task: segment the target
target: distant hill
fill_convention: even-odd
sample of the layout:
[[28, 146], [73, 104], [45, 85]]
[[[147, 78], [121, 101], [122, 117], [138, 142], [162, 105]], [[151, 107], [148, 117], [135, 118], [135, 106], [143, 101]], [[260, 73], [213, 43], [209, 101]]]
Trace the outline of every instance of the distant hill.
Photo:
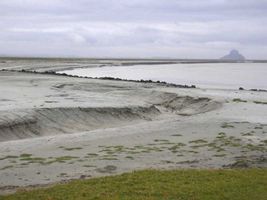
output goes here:
[[225, 60], [236, 61], [244, 61], [246, 60], [244, 56], [240, 54], [237, 50], [231, 50], [230, 53], [222, 57], [221, 60]]

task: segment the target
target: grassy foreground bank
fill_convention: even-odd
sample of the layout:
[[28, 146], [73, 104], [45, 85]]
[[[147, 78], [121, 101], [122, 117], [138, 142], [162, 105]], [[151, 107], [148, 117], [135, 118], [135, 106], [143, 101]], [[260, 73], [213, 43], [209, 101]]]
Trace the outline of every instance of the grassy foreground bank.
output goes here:
[[33, 191], [20, 191], [12, 195], [4, 196], [0, 196], [0, 199], [17, 200], [17, 199], [38, 200], [71, 200], [106, 199], [160, 199], [158, 200], [167, 199], [192, 199], [197, 200], [201, 199], [210, 200], [220, 199], [224, 200], [228, 199], [235, 200], [237, 199], [244, 200], [248, 199], [267, 200], [267, 169], [236, 169], [234, 170], [173, 170], [169, 171], [149, 170], [140, 171], [114, 176], [84, 180], [73, 181], [69, 183], [56, 185], [49, 188], [32, 190]]

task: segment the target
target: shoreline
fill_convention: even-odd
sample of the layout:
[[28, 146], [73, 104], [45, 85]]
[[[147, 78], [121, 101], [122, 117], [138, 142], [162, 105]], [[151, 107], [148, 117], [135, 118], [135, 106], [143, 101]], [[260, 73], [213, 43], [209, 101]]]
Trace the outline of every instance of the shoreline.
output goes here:
[[[235, 90], [244, 91], [263, 92], [267, 92], [267, 90], [266, 89], [256, 88], [252, 88], [248, 89], [241, 86], [239, 86], [235, 89], [221, 88], [223, 89], [217, 88], [201, 88], [195, 85], [179, 84], [172, 83], [164, 81], [143, 80], [143, 79], [138, 80], [126, 79], [110, 77], [94, 77], [84, 76], [72, 75], [64, 73], [59, 73], [56, 71], [47, 71], [41, 72], [35, 71], [19, 70], [15, 70], [1, 69], [0, 71], [7, 72], [13, 72], [30, 73], [37, 74], [50, 75], [63, 76], [75, 78], [90, 79], [104, 80], [121, 81], [125, 82], [144, 83], [148, 83], [157, 84], [160, 86], [172, 87], [181, 88], [194, 88], [212, 90], [228, 90], [233, 91]], [[74, 68], [69, 69], [72, 70], [74, 69]], [[80, 68], [76, 68], [75, 69], [79, 69]]]

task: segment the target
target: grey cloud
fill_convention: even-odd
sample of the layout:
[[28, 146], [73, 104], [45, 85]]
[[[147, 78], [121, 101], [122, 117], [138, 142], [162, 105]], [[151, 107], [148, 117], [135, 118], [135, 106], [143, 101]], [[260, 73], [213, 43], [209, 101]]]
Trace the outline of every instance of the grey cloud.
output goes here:
[[[267, 0], [261, 0], [179, 0], [171, 0], [167, 1], [161, 0], [62, 0], [48, 0], [44, 1], [34, 0], [0, 0], [0, 7], [0, 48], [0, 54], [21, 54], [26, 52], [21, 50], [23, 46], [27, 49], [27, 55], [44, 54], [71, 55], [71, 49], [75, 56], [107, 56], [112, 49], [112, 55], [117, 57], [122, 55], [129, 56], [166, 56], [209, 57], [216, 56], [229, 49], [238, 48], [247, 52], [249, 56], [261, 59], [266, 58], [267, 30], [264, 25], [267, 24]], [[256, 55], [255, 50], [261, 51], [261, 56]], [[201, 54], [201, 46], [206, 49]], [[2, 47], [12, 44], [7, 48]]]

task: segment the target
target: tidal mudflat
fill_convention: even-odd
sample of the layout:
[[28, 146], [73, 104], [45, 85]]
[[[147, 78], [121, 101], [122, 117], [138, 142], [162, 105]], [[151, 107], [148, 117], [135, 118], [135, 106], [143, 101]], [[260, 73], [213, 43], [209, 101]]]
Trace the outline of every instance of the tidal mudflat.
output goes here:
[[34, 185], [43, 185], [75, 179], [80, 179], [118, 174], [143, 169], [166, 169], [189, 168], [206, 169], [267, 167], [267, 92], [227, 89], [179, 88], [153, 83], [142, 83], [122, 81], [79, 78], [47, 74], [42, 74], [8, 70], [0, 72], [0, 188], [2, 193], [13, 192], [20, 187], [26, 187]]

